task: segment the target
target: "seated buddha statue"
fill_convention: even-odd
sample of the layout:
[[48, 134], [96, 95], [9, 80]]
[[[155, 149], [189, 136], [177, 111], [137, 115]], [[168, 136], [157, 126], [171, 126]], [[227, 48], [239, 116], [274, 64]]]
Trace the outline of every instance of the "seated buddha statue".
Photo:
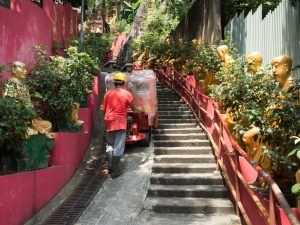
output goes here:
[[262, 67], [263, 57], [261, 53], [256, 51], [251, 53], [246, 56], [246, 60], [247, 72], [252, 75], [254, 75], [261, 71], [262, 71]]
[[[5, 86], [4, 95], [7, 96], [15, 97], [19, 99], [28, 107], [34, 107], [31, 101], [29, 92], [27, 87], [25, 83], [27, 73], [25, 64], [19, 61], [14, 61], [16, 62], [13, 62], [11, 70], [12, 74], [11, 78], [7, 81]], [[51, 132], [52, 126], [51, 122], [44, 120], [39, 117], [35, 117], [37, 118], [33, 119], [32, 124], [30, 128], [28, 128], [26, 136], [28, 138], [33, 135], [41, 134], [45, 135], [47, 139], [53, 139], [55, 135]]]

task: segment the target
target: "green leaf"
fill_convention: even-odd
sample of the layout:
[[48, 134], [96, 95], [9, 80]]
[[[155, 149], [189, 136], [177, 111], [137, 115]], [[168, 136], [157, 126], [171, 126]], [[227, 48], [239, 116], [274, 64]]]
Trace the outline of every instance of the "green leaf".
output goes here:
[[300, 191], [300, 184], [294, 184], [291, 189], [291, 192], [295, 194], [298, 194]]
[[129, 2], [125, 1], [124, 0], [124, 4], [128, 7], [131, 8], [131, 4]]
[[298, 148], [297, 151], [297, 156], [299, 160], [300, 158], [300, 148]]
[[295, 154], [298, 150], [299, 149], [293, 149], [287, 156], [289, 157]]

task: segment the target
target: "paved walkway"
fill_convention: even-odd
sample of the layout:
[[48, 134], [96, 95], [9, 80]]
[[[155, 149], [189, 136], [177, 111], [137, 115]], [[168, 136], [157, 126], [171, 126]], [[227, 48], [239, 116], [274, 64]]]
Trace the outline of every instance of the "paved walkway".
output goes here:
[[75, 225], [125, 225], [134, 224], [139, 225], [144, 223], [144, 217], [147, 217], [143, 208], [143, 204], [146, 197], [152, 165], [152, 155], [153, 147], [145, 148], [140, 147], [137, 145], [127, 147], [125, 154], [122, 159], [122, 166], [124, 171], [123, 175], [115, 179], [108, 179], [105, 181], [95, 197]]

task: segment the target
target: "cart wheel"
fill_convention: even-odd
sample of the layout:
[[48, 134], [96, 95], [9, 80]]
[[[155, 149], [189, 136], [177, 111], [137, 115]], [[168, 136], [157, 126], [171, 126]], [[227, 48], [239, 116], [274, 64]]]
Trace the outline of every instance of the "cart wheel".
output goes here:
[[146, 137], [146, 138], [140, 141], [140, 146], [145, 147], [149, 147], [150, 146], [151, 138], [151, 133], [152, 133], [150, 129], [148, 132], [147, 130]]

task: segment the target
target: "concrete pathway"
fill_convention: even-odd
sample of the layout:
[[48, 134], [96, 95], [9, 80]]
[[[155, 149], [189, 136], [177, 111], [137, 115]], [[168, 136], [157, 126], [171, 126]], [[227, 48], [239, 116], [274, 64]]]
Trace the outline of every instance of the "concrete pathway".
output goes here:
[[122, 161], [123, 175], [115, 179], [108, 179], [105, 181], [95, 197], [75, 225], [116, 225], [143, 224], [147, 217], [147, 213], [143, 212], [143, 206], [147, 193], [152, 167], [152, 156], [153, 149], [152, 144], [148, 148], [140, 147], [137, 145], [130, 146], [126, 148]]

